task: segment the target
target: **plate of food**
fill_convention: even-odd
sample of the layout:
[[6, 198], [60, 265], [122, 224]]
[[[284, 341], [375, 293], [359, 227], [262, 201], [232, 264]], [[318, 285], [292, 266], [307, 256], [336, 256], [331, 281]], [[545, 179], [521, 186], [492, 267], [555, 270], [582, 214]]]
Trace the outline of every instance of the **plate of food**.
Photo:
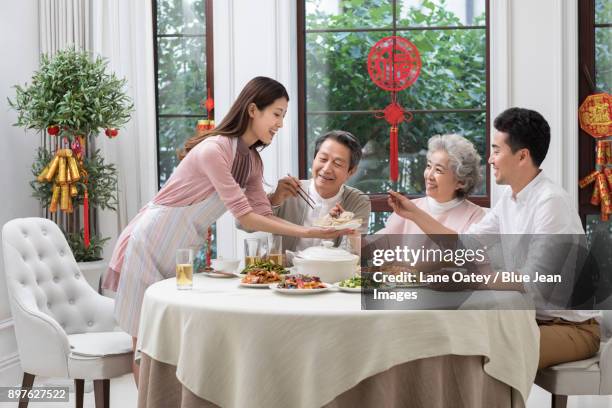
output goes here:
[[362, 220], [359, 218], [354, 218], [354, 213], [347, 211], [345, 211], [336, 217], [334, 217], [328, 214], [314, 222], [314, 226], [328, 228], [333, 228], [338, 230], [345, 229], [355, 229], [359, 228], [362, 224]]
[[330, 286], [329, 284], [322, 282], [318, 276], [301, 274], [296, 274], [292, 275], [287, 275], [282, 277], [281, 282], [272, 284], [268, 287], [276, 292], [286, 294], [311, 294], [323, 292], [329, 290]]
[[334, 284], [335, 287], [342, 291], [356, 293], [361, 293], [362, 285], [362, 280], [360, 275], [356, 275], [352, 277], [335, 283]]
[[288, 272], [283, 266], [273, 262], [269, 260], [258, 260], [246, 266], [240, 273], [242, 275], [252, 272], [262, 271], [275, 272], [280, 275], [283, 274], [287, 274]]
[[240, 282], [240, 286], [252, 288], [267, 288], [273, 283], [281, 281], [281, 275], [276, 272], [272, 271], [268, 271], [263, 269], [257, 270], [252, 270], [248, 272], [242, 277]]

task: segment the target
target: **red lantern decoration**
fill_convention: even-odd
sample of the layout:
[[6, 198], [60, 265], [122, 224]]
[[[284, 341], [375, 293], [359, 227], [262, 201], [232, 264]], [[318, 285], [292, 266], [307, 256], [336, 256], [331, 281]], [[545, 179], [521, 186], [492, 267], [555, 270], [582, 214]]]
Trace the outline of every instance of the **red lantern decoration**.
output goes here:
[[587, 133], [596, 138], [602, 138], [612, 136], [612, 96], [607, 93], [600, 93], [587, 96], [579, 109], [579, 120], [581, 128]]
[[119, 132], [117, 128], [107, 128], [105, 131], [106, 136], [110, 137], [108, 138], [113, 138], [117, 136]]
[[411, 113], [405, 110], [397, 101], [397, 92], [405, 89], [412, 85], [418, 78], [422, 65], [420, 55], [415, 45], [406, 39], [398, 36], [391, 36], [380, 39], [370, 50], [367, 65], [369, 76], [378, 87], [391, 92], [391, 103], [382, 111], [378, 111], [376, 117], [385, 119], [390, 125], [390, 178], [393, 182], [398, 180], [399, 170], [398, 158], [399, 154], [398, 125], [402, 122], [410, 122], [413, 118]]
[[54, 136], [58, 134], [60, 129], [59, 126], [55, 125], [51, 126], [50, 125], [47, 129], [48, 134]]

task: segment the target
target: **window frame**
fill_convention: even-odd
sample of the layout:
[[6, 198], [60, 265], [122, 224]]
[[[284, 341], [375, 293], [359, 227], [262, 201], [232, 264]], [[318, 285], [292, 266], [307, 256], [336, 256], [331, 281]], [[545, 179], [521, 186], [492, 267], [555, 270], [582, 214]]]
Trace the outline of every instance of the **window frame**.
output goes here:
[[[580, 0], [578, 6], [578, 31], [579, 35], [578, 60], [578, 93], [577, 110], [587, 96], [593, 93], [586, 74], [596, 83], [595, 57], [596, 29], [602, 27], [612, 28], [612, 23], [596, 23], [596, 15], [595, 0]], [[595, 170], [595, 153], [596, 140], [580, 128], [578, 116], [576, 114], [576, 125], [578, 129], [578, 142], [579, 180]], [[579, 215], [585, 228], [587, 215], [601, 214], [598, 206], [593, 206], [590, 202], [593, 189], [587, 188], [581, 189], [576, 185], [579, 195]]]
[[[299, 179], [306, 179], [310, 177], [306, 172], [308, 160], [307, 154], [306, 115], [306, 63], [305, 56], [306, 34], [314, 32], [357, 32], [390, 31], [395, 35], [399, 32], [415, 30], [437, 30], [482, 28], [482, 26], [469, 26], [401, 27], [396, 27], [396, 12], [397, 0], [390, 0], [393, 5], [393, 19], [391, 28], [358, 28], [318, 29], [306, 30], [306, 0], [297, 0], [297, 46], [298, 78], [298, 151]], [[490, 96], [491, 92], [490, 79], [490, 0], [485, 0], [485, 82], [486, 90], [485, 129], [486, 147], [484, 161], [488, 160], [490, 152], [490, 111], [491, 103]], [[471, 202], [483, 207], [490, 207], [491, 201], [491, 191], [490, 166], [486, 165], [486, 195], [475, 195], [468, 197]], [[391, 208], [387, 202], [387, 194], [381, 193], [377, 194], [369, 194], [372, 208], [372, 212], [392, 212]], [[422, 110], [416, 109], [409, 111], [416, 114], [423, 113], [449, 111], [453, 112], [472, 111], [464, 109], [450, 109]], [[353, 114], [372, 114], [375, 112], [361, 111], [349, 111]], [[410, 198], [422, 197], [422, 195], [405, 195]]]
[[[159, 123], [160, 118], [174, 118], [214, 119], [214, 113], [211, 118], [207, 117], [207, 111], [200, 114], [160, 114], [159, 110], [158, 63], [158, 38], [178, 38], [198, 36], [202, 35], [180, 34], [165, 34], [159, 35], [157, 27], [157, 0], [152, 0], [153, 46], [154, 70], [155, 108], [156, 134], [156, 155], [159, 155], [160, 144]], [[205, 4], [205, 47], [206, 69], [206, 84], [209, 91], [209, 96], [214, 99], [214, 67], [213, 14], [213, 0], [204, 0]], [[156, 165], [157, 167], [157, 181], [156, 181], [158, 192], [160, 188], [160, 162], [158, 158]]]

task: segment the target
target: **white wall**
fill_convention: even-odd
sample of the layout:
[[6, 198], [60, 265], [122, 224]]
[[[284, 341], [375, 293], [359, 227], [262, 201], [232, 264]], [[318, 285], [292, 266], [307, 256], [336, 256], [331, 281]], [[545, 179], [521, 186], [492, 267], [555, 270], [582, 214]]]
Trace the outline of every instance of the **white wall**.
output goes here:
[[[507, 107], [518, 106], [537, 110], [546, 118], [551, 127], [551, 143], [547, 157], [542, 166], [545, 172], [556, 182], [562, 185], [571, 195], [577, 208], [578, 202], [577, 182], [578, 176], [578, 135], [577, 112], [578, 84], [577, 61], [578, 57], [577, 0], [491, 0], [492, 60], [492, 98], [491, 115], [492, 119]], [[499, 189], [493, 188], [493, 202], [497, 199]]]
[[[0, 209], [0, 226], [15, 217], [39, 216], [38, 203], [32, 198], [29, 182], [32, 178], [30, 170], [40, 138], [33, 132], [27, 132], [11, 125], [16, 122], [16, 113], [8, 108], [7, 97], [14, 98], [13, 85], [28, 83], [34, 70], [38, 68], [39, 56], [38, 2], [34, 0], [2, 2], [0, 9], [0, 48], [3, 52], [0, 79], [0, 132], [2, 143], [0, 150], [0, 190], [2, 194], [2, 205]], [[13, 385], [19, 374], [20, 370], [4, 275], [3, 261], [0, 276], [0, 385]]]

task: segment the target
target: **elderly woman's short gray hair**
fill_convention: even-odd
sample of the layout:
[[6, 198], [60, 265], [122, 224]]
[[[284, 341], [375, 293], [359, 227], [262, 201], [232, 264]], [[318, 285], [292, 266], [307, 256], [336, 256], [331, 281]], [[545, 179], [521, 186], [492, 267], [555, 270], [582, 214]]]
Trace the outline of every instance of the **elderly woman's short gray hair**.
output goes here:
[[464, 198], [470, 194], [481, 181], [481, 158], [474, 146], [468, 139], [456, 134], [449, 134], [445, 135], [437, 135], [430, 138], [428, 142], [428, 148], [427, 157], [429, 160], [432, 153], [442, 150], [448, 154], [449, 160], [449, 166], [454, 173], [458, 181], [464, 184], [457, 191], [457, 197]]

